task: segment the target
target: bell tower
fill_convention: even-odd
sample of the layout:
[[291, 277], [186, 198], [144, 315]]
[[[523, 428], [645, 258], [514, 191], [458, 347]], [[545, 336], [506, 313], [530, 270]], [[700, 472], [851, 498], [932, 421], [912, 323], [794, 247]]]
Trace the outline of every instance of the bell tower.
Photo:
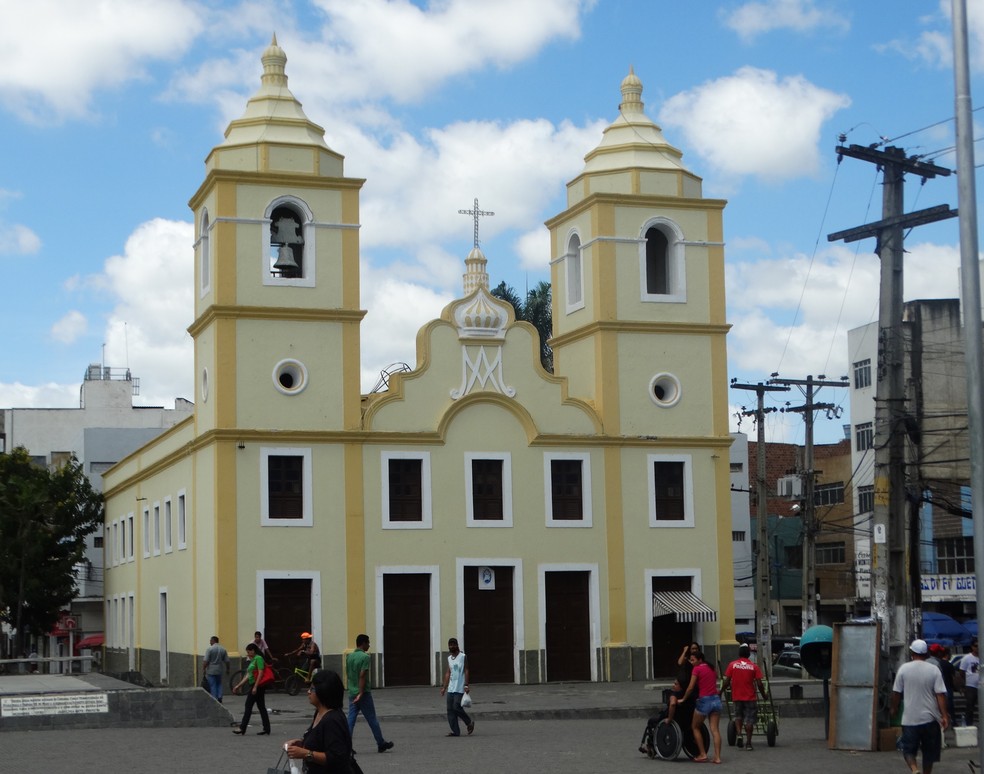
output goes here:
[[726, 202], [702, 197], [701, 180], [684, 166], [681, 152], [666, 141], [660, 128], [644, 112], [641, 81], [631, 70], [622, 82], [618, 118], [604, 130], [602, 142], [585, 156], [584, 170], [567, 185], [567, 209], [547, 222], [552, 239], [553, 347], [555, 372], [569, 379], [570, 393], [594, 403], [609, 435], [727, 436], [727, 375], [722, 214]]
[[343, 157], [326, 146], [323, 128], [310, 121], [287, 85], [286, 56], [275, 37], [262, 55], [263, 72], [259, 89], [249, 100], [242, 116], [229, 124], [223, 141], [206, 158], [206, 178], [190, 202], [196, 226], [195, 259], [195, 322], [188, 328], [195, 341], [196, 422], [198, 435], [209, 431], [344, 430], [360, 426], [360, 322], [365, 313], [359, 309], [359, 195], [363, 180], [344, 177]]

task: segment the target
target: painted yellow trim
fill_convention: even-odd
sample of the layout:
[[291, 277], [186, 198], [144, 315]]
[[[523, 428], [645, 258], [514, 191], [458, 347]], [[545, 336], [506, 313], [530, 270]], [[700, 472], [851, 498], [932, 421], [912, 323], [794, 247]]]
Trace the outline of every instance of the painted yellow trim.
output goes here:
[[219, 427], [236, 427], [238, 418], [237, 345], [237, 331], [235, 319], [221, 319], [216, 321], [214, 328], [215, 344], [214, 342], [215, 373], [210, 375], [210, 392], [212, 396], [215, 415], [215, 425]]
[[193, 338], [197, 336], [211, 323], [221, 319], [282, 320], [286, 321], [358, 323], [366, 316], [365, 310], [254, 306], [232, 305], [211, 305], [186, 329]]
[[291, 174], [280, 172], [273, 172], [218, 169], [210, 169], [204, 180], [187, 204], [194, 211], [207, 196], [210, 188], [220, 182], [281, 187], [285, 189], [299, 188], [323, 190], [342, 189], [361, 189], [366, 181], [359, 178], [319, 176], [308, 174]]
[[[229, 496], [237, 491], [237, 448], [234, 442], [224, 442], [215, 447], [215, 478], [212, 525], [214, 532], [215, 557], [213, 565], [215, 592], [216, 630], [228, 633], [238, 633], [238, 553], [237, 504], [235, 496]], [[230, 643], [235, 642], [235, 637], [228, 639]]]
[[728, 324], [721, 325], [713, 324], [661, 322], [649, 322], [616, 320], [618, 321], [593, 321], [574, 330], [551, 339], [552, 346], [558, 347], [596, 335], [607, 332], [638, 334], [669, 334], [682, 335], [725, 336], [730, 330], [732, 326]]
[[364, 468], [362, 445], [355, 443], [344, 445], [344, 459], [345, 471], [344, 478], [346, 511], [345, 530], [346, 560], [346, 616], [348, 631], [347, 641], [353, 643], [357, 634], [368, 631], [367, 618], [368, 614], [366, 564]]
[[623, 642], [628, 640], [628, 620], [626, 582], [626, 552], [624, 528], [625, 515], [622, 494], [622, 477], [621, 450], [609, 447], [604, 450], [604, 462], [605, 490], [607, 501], [604, 508], [608, 573], [608, 600], [609, 640], [617, 642]]
[[[561, 213], [545, 222], [545, 226], [551, 230], [558, 226], [562, 226], [564, 222], [596, 206], [604, 204], [616, 206], [623, 205], [631, 208], [701, 210], [705, 211], [716, 210], [723, 210], [727, 204], [727, 200], [715, 199], [675, 197], [662, 195], [638, 195], [627, 193], [614, 193], [604, 192], [590, 194]], [[597, 231], [595, 235], [607, 235]]]

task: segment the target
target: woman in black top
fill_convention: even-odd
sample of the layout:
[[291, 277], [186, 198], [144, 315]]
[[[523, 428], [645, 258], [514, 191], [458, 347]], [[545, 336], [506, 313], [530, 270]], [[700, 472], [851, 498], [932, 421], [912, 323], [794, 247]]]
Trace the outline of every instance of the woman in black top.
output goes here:
[[288, 758], [305, 760], [307, 774], [350, 774], [350, 762], [352, 745], [347, 719], [342, 710], [344, 689], [340, 678], [334, 671], [324, 670], [316, 674], [308, 691], [309, 703], [316, 709], [311, 725], [302, 738], [290, 740], [287, 744]]

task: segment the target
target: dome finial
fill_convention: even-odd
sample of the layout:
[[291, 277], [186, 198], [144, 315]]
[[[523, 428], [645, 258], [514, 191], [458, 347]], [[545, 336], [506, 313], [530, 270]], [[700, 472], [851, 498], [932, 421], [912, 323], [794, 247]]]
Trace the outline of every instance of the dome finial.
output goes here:
[[622, 101], [619, 107], [620, 112], [625, 113], [639, 113], [644, 112], [644, 104], [641, 98], [643, 88], [641, 80], [635, 75], [633, 66], [631, 64], [629, 74], [622, 80], [621, 87]]
[[261, 58], [264, 70], [261, 80], [263, 84], [287, 87], [287, 77], [285, 73], [285, 67], [287, 60], [285, 52], [278, 44], [275, 31], [271, 43], [264, 52]]

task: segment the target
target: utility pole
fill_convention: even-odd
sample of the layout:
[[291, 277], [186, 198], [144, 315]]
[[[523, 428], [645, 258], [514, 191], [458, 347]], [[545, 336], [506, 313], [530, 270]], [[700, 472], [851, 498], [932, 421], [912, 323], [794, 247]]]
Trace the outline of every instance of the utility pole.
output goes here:
[[765, 414], [777, 410], [773, 407], [766, 409], [764, 405], [764, 393], [776, 391], [788, 391], [790, 387], [766, 385], [761, 382], [755, 385], [738, 383], [736, 379], [731, 381], [731, 387], [735, 389], [754, 390], [757, 396], [757, 409], [753, 412], [742, 408], [742, 416], [755, 416], [757, 431], [757, 474], [756, 478], [757, 502], [757, 539], [758, 547], [756, 563], [757, 586], [756, 591], [756, 615], [757, 621], [756, 634], [758, 662], [766, 678], [770, 675], [772, 662], [771, 649], [772, 628], [769, 593], [770, 581], [767, 498], [766, 485], [766, 459], [764, 419]]
[[847, 156], [879, 165], [883, 172], [883, 202], [882, 219], [873, 223], [828, 235], [828, 241], [855, 241], [874, 236], [881, 264], [880, 281], [878, 359], [874, 434], [875, 462], [873, 530], [871, 550], [872, 591], [872, 613], [882, 624], [882, 649], [889, 655], [889, 667], [896, 670], [905, 660], [906, 646], [912, 635], [912, 590], [907, 578], [918, 582], [918, 557], [911, 557], [913, 568], [907, 560], [908, 546], [905, 506], [904, 447], [904, 346], [902, 330], [903, 288], [903, 229], [954, 217], [959, 213], [945, 204], [907, 214], [903, 213], [904, 174], [909, 172], [923, 179], [949, 175], [951, 170], [905, 156], [904, 149], [890, 146], [881, 151], [869, 146], [837, 146], [838, 159]]
[[805, 402], [803, 406], [785, 408], [786, 412], [802, 413], [806, 427], [805, 440], [804, 469], [802, 474], [804, 478], [803, 541], [803, 558], [801, 618], [803, 632], [817, 623], [816, 607], [817, 603], [815, 561], [815, 541], [818, 528], [815, 511], [815, 488], [816, 472], [814, 468], [813, 440], [814, 432], [814, 412], [820, 410], [831, 412], [840, 412], [832, 403], [814, 403], [814, 389], [822, 387], [848, 387], [847, 376], [838, 381], [827, 381], [823, 375], [815, 379], [809, 374], [805, 380], [772, 378], [770, 384], [805, 386]]

